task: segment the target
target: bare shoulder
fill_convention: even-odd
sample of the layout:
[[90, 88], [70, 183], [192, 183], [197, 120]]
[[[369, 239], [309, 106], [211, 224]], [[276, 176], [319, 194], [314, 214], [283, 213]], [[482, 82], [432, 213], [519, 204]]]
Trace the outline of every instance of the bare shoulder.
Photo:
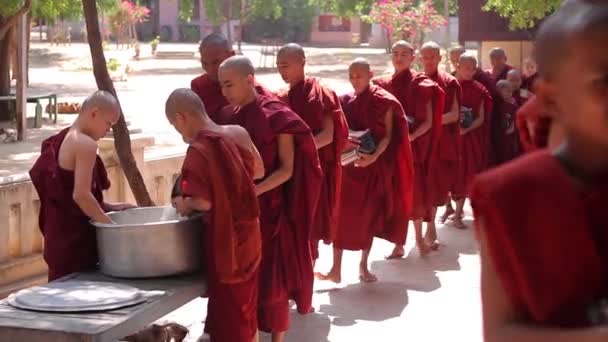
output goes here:
[[234, 142], [243, 147], [248, 148], [252, 142], [250, 137], [247, 131], [243, 127], [236, 125], [225, 125], [224, 130], [226, 136], [230, 137]]
[[94, 139], [79, 131], [75, 130], [72, 130], [66, 134], [59, 151], [58, 160], [61, 167], [67, 170], [73, 170], [77, 160], [88, 159], [93, 159], [97, 154], [97, 144]]
[[98, 147], [97, 143], [94, 139], [87, 135], [81, 132], [77, 131], [72, 131], [72, 139], [70, 140], [75, 146], [75, 150], [79, 153], [86, 153], [86, 154], [90, 153], [97, 154]]

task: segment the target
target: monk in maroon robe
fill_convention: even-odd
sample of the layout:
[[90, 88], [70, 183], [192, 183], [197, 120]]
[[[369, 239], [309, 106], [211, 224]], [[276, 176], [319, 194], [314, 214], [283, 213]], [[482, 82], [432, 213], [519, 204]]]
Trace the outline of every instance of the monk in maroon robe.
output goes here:
[[518, 106], [521, 107], [528, 99], [528, 93], [526, 89], [522, 89], [522, 85], [523, 79], [520, 71], [516, 69], [511, 69], [507, 74], [507, 78], [506, 80], [510, 82], [512, 86], [513, 90], [513, 97]]
[[233, 56], [222, 63], [219, 73], [223, 94], [238, 110], [231, 118], [232, 123], [240, 125], [248, 131], [264, 162], [265, 177], [255, 185], [261, 210], [262, 256], [260, 267], [260, 285], [258, 319], [259, 329], [273, 334], [273, 341], [282, 341], [289, 326], [289, 299], [295, 299], [300, 315], [312, 312], [313, 265], [310, 247], [310, 239], [313, 222], [322, 182], [322, 173], [311, 129], [289, 107], [276, 99], [257, 94], [254, 87], [254, 69], [248, 58], [241, 56]]
[[[424, 255], [428, 253], [434, 240], [426, 242], [423, 237], [423, 221], [427, 224], [427, 238], [437, 235], [428, 232], [434, 232], [436, 209], [432, 200], [438, 195], [433, 193], [436, 188], [431, 177], [431, 170], [439, 166], [437, 150], [442, 128], [441, 118], [445, 99], [445, 94], [439, 86], [422, 73], [418, 73], [410, 69], [411, 65], [415, 58], [415, 51], [412, 45], [404, 41], [399, 41], [392, 46], [392, 63], [395, 69], [395, 74], [382, 77], [374, 78], [372, 82], [393, 94], [400, 102], [408, 117], [410, 136], [414, 162], [414, 202], [412, 219], [414, 223], [417, 245], [420, 254]], [[403, 257], [405, 253], [403, 245], [395, 245], [393, 251], [386, 259], [390, 259]]]
[[[334, 263], [328, 275], [320, 275], [320, 278], [340, 282], [342, 254], [343, 250], [362, 250], [362, 256], [359, 268], [361, 282], [373, 282], [378, 280], [368, 269], [368, 258], [374, 236], [379, 237], [398, 245], [403, 245], [406, 239], [408, 221], [413, 211], [413, 161], [406, 118], [400, 103], [395, 97], [382, 88], [370, 84], [372, 76], [369, 63], [363, 59], [357, 59], [349, 66], [349, 77], [356, 94], [343, 96], [341, 100], [350, 129], [355, 132], [368, 131], [377, 146], [373, 152], [359, 152], [359, 160], [345, 166], [343, 175], [340, 217], [337, 237], [334, 243]], [[354, 138], [355, 144], [360, 142]]]
[[304, 51], [300, 45], [294, 43], [283, 46], [279, 51], [277, 57], [277, 67], [284, 81], [289, 84], [289, 90], [279, 94], [279, 98], [288, 105], [295, 113], [299, 115], [312, 130], [319, 156], [320, 164], [323, 171], [323, 179], [320, 196], [315, 216], [311, 239], [311, 249], [314, 261], [319, 257], [318, 244], [321, 240], [326, 244], [332, 243], [336, 235], [339, 213], [339, 205], [342, 176], [341, 154], [346, 144], [348, 135], [348, 126], [337, 95], [330, 89], [322, 85], [319, 79], [305, 76], [304, 68], [306, 59]]
[[503, 98], [499, 102], [495, 104], [497, 106], [496, 113], [498, 117], [497, 121], [499, 125], [498, 130], [499, 133], [496, 136], [496, 153], [497, 151], [496, 160], [497, 165], [507, 162], [515, 158], [519, 152], [519, 146], [516, 127], [515, 128], [516, 115], [518, 107], [512, 95], [512, 87], [511, 83], [505, 80], [502, 80], [497, 83], [497, 88]]
[[39, 226], [44, 238], [44, 258], [48, 266], [48, 280], [51, 281], [75, 272], [81, 272], [95, 269], [98, 261], [96, 235], [95, 228], [89, 224], [91, 220], [101, 223], [113, 223], [106, 212], [128, 209], [135, 206], [127, 203], [110, 204], [103, 201], [103, 191], [111, 186], [102, 160], [97, 154], [97, 141], [103, 138], [120, 116], [120, 108], [114, 96], [104, 91], [98, 91], [89, 96], [83, 103], [78, 117], [70, 127], [43, 141], [41, 149], [41, 154], [29, 172], [31, 180], [40, 198]]
[[[446, 98], [442, 120], [443, 127], [438, 149], [439, 165], [433, 172], [434, 182], [438, 188], [437, 197], [432, 200], [437, 207], [445, 205], [446, 209], [440, 220], [442, 223], [455, 213], [450, 200], [460, 200], [464, 197], [465, 189], [464, 180], [459, 177], [461, 162], [461, 139], [459, 127], [461, 99], [462, 94], [460, 86], [456, 78], [437, 69], [441, 60], [441, 48], [435, 42], [427, 42], [421, 49], [421, 53], [425, 74], [438, 84], [446, 92]], [[429, 238], [436, 245], [436, 235]]]
[[536, 62], [531, 58], [524, 60], [522, 89], [526, 90], [530, 93], [535, 93], [536, 83], [538, 79], [538, 74]]
[[514, 69], [511, 65], [507, 64], [507, 56], [505, 51], [501, 48], [497, 47], [497, 48], [492, 49], [489, 55], [492, 68], [486, 71], [492, 78], [496, 82], [507, 79], [507, 75], [510, 70]]
[[[462, 105], [472, 112], [473, 119], [469, 126], [465, 127], [461, 127], [460, 133], [462, 136], [462, 161], [459, 178], [464, 179], [467, 198], [469, 187], [474, 177], [485, 169], [487, 164], [487, 150], [489, 142], [489, 136], [484, 124], [487, 115], [491, 114], [492, 106], [492, 99], [490, 94], [482, 84], [473, 80], [477, 65], [475, 57], [466, 54], [461, 56], [458, 68], [457, 77], [462, 89]], [[466, 228], [466, 226], [462, 221], [465, 198], [464, 197], [456, 201], [456, 211], [454, 215], [454, 223], [457, 228]]]
[[608, 201], [608, 103], [605, 98], [606, 84], [603, 80], [602, 92], [592, 87], [594, 74], [605, 78], [608, 52], [605, 42], [608, 31], [608, 2], [574, 0], [565, 2], [562, 8], [544, 21], [539, 30], [536, 43], [540, 77], [537, 95], [545, 108], [551, 107], [551, 114], [564, 128], [564, 141], [558, 150], [534, 152], [479, 177], [473, 185], [473, 205], [481, 246], [481, 283], [485, 340], [492, 341], [608, 341], [608, 333], [604, 328], [606, 324], [606, 300], [608, 284], [608, 232], [605, 221], [606, 205]]
[[204, 237], [203, 246], [209, 298], [205, 330], [213, 341], [253, 342], [258, 340], [257, 310], [258, 290], [258, 269], [261, 258], [261, 233], [259, 221], [259, 209], [253, 179], [263, 177], [264, 171], [262, 161], [246, 130], [239, 126], [219, 126], [210, 120], [199, 97], [189, 89], [177, 89], [169, 97], [166, 104], [167, 119], [190, 145], [183, 163], [181, 186], [183, 195], [172, 199], [179, 214], [188, 215], [196, 211], [208, 213], [202, 219]]
[[[235, 108], [229, 104], [228, 100], [222, 95], [221, 87], [218, 80], [218, 70], [221, 63], [228, 58], [235, 55], [235, 53], [231, 45], [223, 35], [218, 33], [213, 33], [204, 38], [200, 45], [199, 49], [202, 67], [205, 72], [203, 75], [197, 77], [191, 81], [191, 88], [201, 99], [204, 103], [210, 118], [217, 123], [225, 123], [234, 112]], [[273, 93], [261, 85], [256, 84], [257, 93], [273, 97]]]

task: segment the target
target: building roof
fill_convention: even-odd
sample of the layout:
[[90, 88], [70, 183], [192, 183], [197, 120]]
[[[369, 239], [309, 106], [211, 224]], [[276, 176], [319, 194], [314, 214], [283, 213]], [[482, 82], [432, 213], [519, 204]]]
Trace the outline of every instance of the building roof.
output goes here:
[[533, 40], [537, 27], [527, 30], [521, 30], [511, 31], [509, 28], [509, 21], [501, 17], [496, 13], [483, 11], [482, 8], [487, 1], [485, 0], [458, 0], [459, 7], [458, 11], [459, 23], [459, 40], [462, 44], [467, 41], [524, 41]]

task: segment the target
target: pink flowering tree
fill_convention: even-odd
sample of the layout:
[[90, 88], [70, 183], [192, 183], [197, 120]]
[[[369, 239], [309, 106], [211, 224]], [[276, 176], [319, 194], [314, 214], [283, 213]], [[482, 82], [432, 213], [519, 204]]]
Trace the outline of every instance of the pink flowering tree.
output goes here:
[[130, 43], [138, 41], [135, 25], [146, 21], [150, 15], [150, 9], [144, 6], [140, 6], [128, 0], [123, 0], [109, 16], [108, 18], [112, 31], [116, 38], [118, 44], [125, 39], [131, 39]]
[[406, 40], [416, 46], [420, 46], [425, 34], [430, 32], [446, 24], [445, 18], [438, 13], [435, 8], [432, 0], [378, 0], [372, 7], [369, 15], [363, 18], [371, 23], [380, 24], [386, 35], [388, 45], [387, 50], [390, 50], [393, 41], [398, 40]]

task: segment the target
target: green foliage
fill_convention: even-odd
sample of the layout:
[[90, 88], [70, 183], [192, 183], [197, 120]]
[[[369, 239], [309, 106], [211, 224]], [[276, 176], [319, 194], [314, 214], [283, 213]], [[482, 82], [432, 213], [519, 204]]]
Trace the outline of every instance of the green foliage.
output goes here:
[[[369, 14], [374, 4], [378, 2], [377, 0], [314, 0], [323, 12], [346, 17], [351, 16], [365, 15]], [[444, 0], [433, 0], [433, 4], [436, 11], [442, 14], [444, 13]], [[457, 14], [458, 6], [458, 0], [449, 0], [449, 4], [450, 14], [453, 15]], [[415, 5], [419, 5], [422, 0], [417, 0]]]
[[107, 69], [113, 72], [117, 71], [121, 65], [118, 61], [118, 60], [114, 58], [110, 58], [107, 63]]
[[5, 17], [7, 17], [13, 14], [19, 10], [23, 5], [24, 1], [20, 0], [1, 0], [2, 3], [0, 7], [0, 16]]
[[[45, 19], [47, 22], [53, 23], [57, 20], [61, 19], [66, 20], [76, 20], [83, 17], [82, 0], [32, 0], [32, 4], [31, 13], [33, 17]], [[0, 0], [0, 16], [8, 16], [13, 14], [23, 5], [24, 1], [22, 0]], [[107, 11], [117, 7], [119, 3], [119, 0], [97, 0], [98, 8]]]
[[[283, 13], [283, 6], [282, 1], [278, 0], [250, 0], [248, 3], [248, 16], [252, 18], [276, 19], [280, 18]], [[301, 0], [300, 2], [303, 4], [307, 3], [307, 0]]]
[[252, 15], [250, 25], [248, 25], [244, 38], [249, 41], [255, 41], [264, 38], [279, 38], [285, 41], [301, 42], [307, 39], [311, 29], [312, 21], [316, 13], [316, 7], [315, 0], [278, 0], [281, 10], [281, 16], [275, 18]]
[[561, 4], [563, 0], [536, 0], [532, 1], [528, 0], [488, 0], [486, 4], [483, 8], [486, 11], [494, 11], [502, 17], [508, 18], [510, 22], [510, 29], [526, 29], [532, 27], [540, 20], [557, 9]]

